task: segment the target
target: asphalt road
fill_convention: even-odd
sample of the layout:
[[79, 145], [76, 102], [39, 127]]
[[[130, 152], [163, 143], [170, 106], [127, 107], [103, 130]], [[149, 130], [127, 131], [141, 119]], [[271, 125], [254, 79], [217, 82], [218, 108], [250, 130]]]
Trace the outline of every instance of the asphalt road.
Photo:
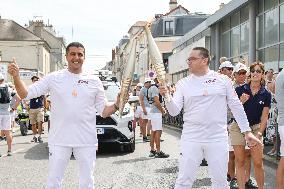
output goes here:
[[[164, 140], [161, 145], [163, 150], [171, 156], [166, 159], [157, 159], [148, 157], [149, 149], [149, 143], [143, 143], [141, 137], [137, 136], [136, 145], [136, 149], [134, 153], [122, 153], [117, 151], [111, 150], [98, 153], [94, 175], [95, 177], [95, 185], [97, 189], [169, 189], [173, 188], [177, 176], [178, 168], [178, 160], [180, 155], [179, 144], [180, 132], [166, 129], [162, 136]], [[46, 181], [48, 168], [48, 161], [47, 134], [43, 136], [44, 143], [31, 143], [32, 135], [22, 136], [17, 132], [14, 137], [13, 156], [10, 157], [4, 156], [0, 158], [0, 189], [21, 189], [25, 188], [34, 189], [42, 189]], [[63, 184], [63, 188], [68, 189], [78, 189], [78, 173], [75, 159], [71, 159], [65, 173]], [[210, 179], [208, 173], [207, 167], [199, 167], [198, 176], [193, 188], [207, 189], [212, 188]], [[266, 163], [265, 169], [266, 173], [266, 189], [274, 189], [275, 169], [275, 164]], [[3, 156], [7, 150], [4, 140], [0, 144], [0, 152]]]

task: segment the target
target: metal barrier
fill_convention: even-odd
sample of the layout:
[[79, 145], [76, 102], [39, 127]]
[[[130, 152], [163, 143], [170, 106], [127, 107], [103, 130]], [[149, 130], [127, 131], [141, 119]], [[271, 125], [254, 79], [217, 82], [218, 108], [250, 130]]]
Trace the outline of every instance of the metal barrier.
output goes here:
[[[183, 126], [183, 111], [182, 111], [176, 116], [171, 116], [171, 115], [167, 113], [167, 114], [163, 116], [163, 124], [166, 124], [175, 127], [182, 128]], [[268, 126], [267, 130], [274, 130], [275, 128], [276, 142], [276, 149], [277, 155], [274, 157], [278, 159], [280, 158], [280, 143], [281, 143], [278, 131], [278, 124], [276, 121], [271, 128], [269, 127]], [[272, 142], [273, 141], [268, 141], [268, 143]], [[275, 112], [276, 114], [278, 113], [276, 112]], [[277, 109], [276, 110], [277, 112]]]
[[163, 124], [165, 124], [176, 127], [182, 128], [183, 126], [183, 111], [181, 111], [181, 113], [176, 116], [174, 116], [174, 117], [169, 114], [164, 115], [163, 118]]

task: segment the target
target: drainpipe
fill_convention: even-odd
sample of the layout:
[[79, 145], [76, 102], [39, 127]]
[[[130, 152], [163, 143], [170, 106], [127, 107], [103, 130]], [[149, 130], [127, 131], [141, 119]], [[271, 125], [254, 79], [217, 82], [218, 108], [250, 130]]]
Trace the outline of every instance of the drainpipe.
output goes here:
[[248, 65], [249, 65], [256, 61], [256, 5], [255, 1], [250, 1], [249, 8], [249, 27], [250, 25], [249, 34], [249, 61]]

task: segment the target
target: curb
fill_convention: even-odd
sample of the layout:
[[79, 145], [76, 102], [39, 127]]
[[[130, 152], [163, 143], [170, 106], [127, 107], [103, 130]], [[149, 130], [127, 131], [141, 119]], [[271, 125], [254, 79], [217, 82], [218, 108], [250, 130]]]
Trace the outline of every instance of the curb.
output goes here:
[[[264, 153], [263, 158], [263, 160], [267, 162], [276, 166], [278, 166], [279, 160], [275, 157], [274, 157], [267, 155]], [[164, 124], [163, 125], [164, 127], [171, 130], [178, 132], [182, 132], [182, 128], [173, 126], [172, 125]]]

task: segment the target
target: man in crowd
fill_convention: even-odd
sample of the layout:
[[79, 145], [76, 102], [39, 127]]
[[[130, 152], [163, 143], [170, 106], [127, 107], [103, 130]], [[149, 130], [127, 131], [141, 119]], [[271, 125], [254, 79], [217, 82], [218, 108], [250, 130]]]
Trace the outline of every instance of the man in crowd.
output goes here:
[[[135, 120], [138, 121], [140, 128], [140, 136], [142, 136], [143, 129], [142, 129], [141, 125], [143, 125], [142, 120], [142, 110], [141, 106], [139, 102], [137, 102], [135, 106]], [[136, 89], [135, 94], [132, 95], [137, 96], [139, 97], [141, 88], [144, 86], [143, 85], [142, 83], [138, 83], [136, 86]]]
[[[0, 74], [0, 129], [3, 134], [6, 138], [8, 148], [7, 155], [8, 156], [12, 156], [12, 150], [11, 152], [12, 144], [11, 124], [11, 117], [10, 110], [14, 111], [18, 105], [20, 101], [20, 99], [18, 95], [16, 94], [12, 94], [13, 92], [12, 90], [5, 81], [4, 76], [1, 72]], [[17, 104], [16, 102], [13, 107], [10, 107], [11, 97], [13, 96], [16, 95], [17, 100]], [[1, 153], [0, 155], [1, 157]]]
[[278, 130], [281, 140], [281, 144], [280, 148], [281, 158], [278, 167], [276, 175], [276, 188], [278, 189], [282, 189], [284, 185], [284, 72], [282, 68], [282, 71], [281, 71], [276, 79], [275, 95], [277, 103], [278, 111]]
[[[35, 98], [30, 99], [29, 108], [29, 119], [32, 126], [33, 137], [32, 142], [37, 142], [42, 143], [43, 141], [41, 135], [43, 130], [44, 114], [44, 110], [45, 96], [43, 95], [40, 96]], [[40, 77], [36, 76], [31, 77], [32, 83], [38, 82]], [[38, 138], [37, 136], [38, 134]]]
[[142, 115], [141, 117], [142, 119], [140, 127], [142, 127], [142, 131], [143, 139], [144, 142], [149, 142], [147, 135], [150, 135], [150, 127], [148, 123], [150, 107], [147, 96], [148, 96], [148, 89], [150, 88], [151, 84], [151, 79], [149, 78], [145, 78], [144, 85], [141, 89], [140, 92], [139, 96], [139, 100], [142, 110]]
[[[191, 188], [196, 177], [197, 170], [201, 160], [205, 157], [208, 162], [209, 170], [212, 176], [212, 182], [213, 188], [228, 188], [226, 177], [228, 166], [228, 143], [227, 120], [223, 118], [226, 117], [228, 105], [241, 128], [241, 132], [245, 135], [246, 139], [251, 147], [258, 145], [262, 145], [261, 141], [252, 134], [243, 108], [236, 94], [229, 78], [221, 74], [219, 74], [209, 69], [210, 56], [208, 50], [202, 47], [196, 47], [191, 50], [187, 61], [189, 69], [192, 74], [188, 77], [181, 79], [176, 85], [176, 91], [173, 97], [166, 100], [166, 105], [168, 112], [173, 116], [177, 115], [184, 107], [184, 122], [181, 140], [181, 147], [182, 155], [180, 161], [178, 178], [176, 182], [175, 189], [186, 189]], [[160, 94], [164, 95], [168, 92], [167, 88], [160, 86]]]
[[[233, 148], [230, 143], [230, 139], [229, 141], [229, 158], [228, 167], [227, 180], [230, 181], [230, 188], [232, 189], [236, 189], [238, 188], [237, 183], [237, 181], [235, 177], [235, 158]], [[220, 73], [225, 75], [229, 77], [232, 82], [232, 72], [234, 67], [231, 62], [226, 60], [219, 66], [219, 69]], [[229, 128], [231, 123], [232, 123], [233, 116], [232, 113], [228, 107], [227, 116], [227, 120], [228, 128]]]
[[85, 58], [85, 48], [80, 42], [71, 42], [66, 49], [66, 59], [68, 63], [68, 68], [60, 71], [54, 72], [44, 77], [39, 81], [34, 83], [27, 89], [25, 85], [20, 79], [19, 72], [19, 68], [14, 60], [8, 67], [8, 71], [13, 77], [16, 89], [20, 97], [30, 99], [49, 93], [52, 100], [51, 115], [51, 125], [48, 138], [49, 150], [49, 171], [46, 189], [61, 189], [64, 173], [70, 159], [71, 153], [73, 152], [76, 160], [78, 161], [79, 179], [79, 188], [90, 189], [94, 189], [94, 168], [96, 156], [97, 135], [96, 130], [96, 112], [106, 118], [118, 110], [119, 96], [114, 104], [108, 104], [106, 100], [103, 85], [99, 78], [95, 76], [82, 73], [82, 68]]
[[226, 75], [230, 78], [232, 77], [233, 67], [234, 69], [234, 67], [230, 61], [224, 61], [219, 67], [219, 69], [220, 73]]
[[150, 146], [151, 148], [149, 157], [163, 158], [167, 158], [170, 156], [169, 155], [163, 152], [160, 147], [162, 130], [162, 115], [166, 113], [164, 108], [162, 106], [162, 97], [159, 93], [158, 85], [158, 81], [155, 77], [155, 79], [148, 91], [148, 96], [149, 102], [151, 105], [149, 125], [151, 125], [151, 135]]
[[274, 75], [274, 71], [273, 69], [269, 69], [268, 71], [267, 69], [266, 76], [266, 88], [271, 92], [274, 94], [275, 92], [275, 84]]

